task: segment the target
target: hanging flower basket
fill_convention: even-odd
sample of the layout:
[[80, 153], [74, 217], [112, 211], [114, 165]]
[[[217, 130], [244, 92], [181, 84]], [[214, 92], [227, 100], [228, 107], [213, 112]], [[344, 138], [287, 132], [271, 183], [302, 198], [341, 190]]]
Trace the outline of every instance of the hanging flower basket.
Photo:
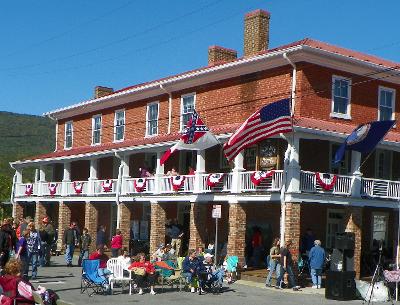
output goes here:
[[214, 174], [212, 174], [208, 175], [207, 180], [207, 186], [211, 187], [212, 188], [214, 187], [221, 182], [223, 177], [224, 177], [224, 174], [216, 173]]
[[184, 185], [185, 177], [186, 176], [174, 176], [169, 179], [171, 179], [171, 183], [174, 191], [179, 191], [180, 188]]
[[332, 190], [335, 185], [337, 181], [337, 175], [331, 174], [322, 174], [318, 172], [315, 173], [317, 183], [325, 190], [328, 191]]
[[27, 184], [25, 186], [25, 195], [28, 196], [32, 195], [33, 191], [33, 184], [31, 183]]
[[252, 182], [255, 186], [259, 186], [260, 185], [262, 181], [271, 176], [275, 173], [274, 172], [273, 170], [269, 171], [266, 171], [268, 172], [262, 171], [257, 171], [251, 174], [250, 178]]
[[53, 196], [56, 194], [57, 190], [57, 188], [58, 184], [56, 183], [49, 183], [48, 186], [50, 195]]
[[75, 191], [75, 194], [81, 194], [83, 190], [83, 186], [84, 182], [73, 182], [73, 186]]
[[135, 187], [136, 192], [141, 192], [145, 191], [146, 187], [146, 185], [147, 179], [145, 178], [138, 178], [133, 181], [134, 189]]
[[102, 182], [102, 187], [104, 192], [111, 192], [112, 190], [113, 181], [110, 179], [108, 179]]

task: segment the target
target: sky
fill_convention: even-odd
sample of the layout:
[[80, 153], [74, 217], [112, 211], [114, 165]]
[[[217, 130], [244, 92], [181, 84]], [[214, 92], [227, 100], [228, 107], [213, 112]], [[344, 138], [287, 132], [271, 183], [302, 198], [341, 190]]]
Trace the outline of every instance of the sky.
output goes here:
[[43, 0], [0, 1], [0, 111], [5, 111], [37, 115], [93, 98], [94, 87], [98, 85], [111, 87], [115, 90], [172, 75], [207, 65], [207, 48], [213, 44], [237, 50], [240, 58], [243, 52], [243, 21], [245, 13], [258, 9], [263, 9], [271, 12], [270, 31], [270, 49], [275, 47], [308, 37], [336, 45], [400, 62], [400, 37], [398, 33], [398, 13], [400, 9], [400, 0], [357, 0], [339, 1], [317, 0], [276, 0], [272, 1], [250, 0], [154, 0], [150, 1], [128, 0], [73, 0], [65, 1]]

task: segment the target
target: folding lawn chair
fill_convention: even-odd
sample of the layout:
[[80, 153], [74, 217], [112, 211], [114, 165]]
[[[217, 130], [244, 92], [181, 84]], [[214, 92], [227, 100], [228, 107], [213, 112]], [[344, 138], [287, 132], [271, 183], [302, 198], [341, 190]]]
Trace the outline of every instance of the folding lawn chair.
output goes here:
[[226, 271], [232, 274], [232, 278], [234, 274], [234, 280], [238, 279], [237, 278], [237, 266], [239, 261], [238, 256], [229, 256], [226, 261], [227, 263], [226, 267]]
[[179, 291], [181, 291], [181, 286], [182, 282], [181, 271], [180, 269], [176, 269], [175, 265], [173, 261], [162, 261], [160, 262], [156, 262], [155, 265], [156, 270], [158, 271], [160, 276], [159, 279], [161, 281], [162, 291], [164, 290], [164, 285], [170, 286], [173, 288], [174, 284], [175, 285], [179, 288]]
[[104, 276], [100, 276], [98, 272], [100, 263], [100, 260], [93, 260], [85, 259], [82, 263], [81, 289], [81, 293], [86, 291], [90, 298], [94, 294], [106, 294], [108, 287], [108, 280]]

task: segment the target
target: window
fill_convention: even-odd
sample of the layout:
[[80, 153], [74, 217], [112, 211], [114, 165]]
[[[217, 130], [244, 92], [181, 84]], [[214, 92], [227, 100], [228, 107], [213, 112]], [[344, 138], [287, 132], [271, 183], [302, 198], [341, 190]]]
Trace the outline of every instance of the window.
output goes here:
[[393, 120], [394, 118], [395, 93], [395, 90], [383, 87], [379, 87], [379, 101], [378, 120], [382, 121], [387, 120]]
[[344, 210], [334, 209], [328, 209], [327, 214], [327, 225], [326, 244], [326, 248], [331, 249], [335, 247], [335, 238], [337, 233], [341, 233], [344, 232]]
[[334, 117], [342, 118], [346, 119], [350, 119], [350, 105], [351, 89], [350, 91], [351, 84], [351, 80], [343, 77], [333, 76], [332, 93], [332, 110], [331, 116]]
[[378, 149], [375, 152], [375, 177], [381, 179], [385, 179], [390, 180], [391, 178], [392, 158], [392, 152], [390, 151]]
[[387, 213], [383, 213], [375, 212], [376, 213], [372, 213], [372, 230], [371, 247], [375, 246], [374, 245], [374, 240], [376, 244], [376, 242], [383, 241], [387, 246], [387, 232], [388, 222], [389, 218]]
[[119, 110], [115, 112], [114, 127], [114, 141], [122, 141], [124, 140], [125, 122], [125, 111], [123, 110]]
[[351, 152], [347, 150], [345, 152], [344, 156], [342, 160], [338, 165], [334, 167], [332, 166], [334, 158], [337, 150], [339, 149], [340, 145], [335, 143], [331, 143], [330, 160], [332, 161], [328, 163], [331, 165], [331, 167], [330, 172], [334, 174], [345, 175], [351, 174], [351, 166], [350, 168], [351, 160]]
[[101, 115], [97, 115], [92, 117], [92, 145], [96, 145], [101, 143], [101, 139], [102, 117]]
[[180, 128], [181, 126], [181, 131], [183, 131], [187, 124], [195, 108], [195, 94], [186, 94], [188, 95], [183, 95], [181, 98], [181, 121]]
[[146, 136], [153, 136], [158, 134], [158, 123], [159, 109], [159, 105], [158, 101], [153, 103], [149, 103], [147, 106], [146, 121]]
[[65, 123], [65, 138], [64, 147], [65, 149], [69, 149], [72, 148], [73, 142], [73, 122], [71, 121]]

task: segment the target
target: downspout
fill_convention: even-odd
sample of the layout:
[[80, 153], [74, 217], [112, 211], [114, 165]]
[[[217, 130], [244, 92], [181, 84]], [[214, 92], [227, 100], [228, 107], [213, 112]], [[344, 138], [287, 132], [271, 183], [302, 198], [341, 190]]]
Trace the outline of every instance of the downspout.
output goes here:
[[168, 102], [168, 125], [167, 134], [169, 134], [171, 133], [172, 117], [172, 93], [170, 91], [166, 90], [164, 86], [161, 83], [160, 85], [160, 89], [167, 93], [169, 97]]
[[[290, 160], [291, 146], [293, 146], [294, 140], [288, 147], [285, 153], [284, 164], [284, 170], [282, 180], [282, 186], [280, 196], [281, 205], [280, 230], [280, 244], [285, 245], [286, 218], [286, 206], [285, 197], [287, 181], [287, 170]], [[291, 113], [292, 119], [294, 115], [296, 91], [296, 79], [297, 73], [296, 66], [288, 57], [286, 51], [283, 55], [283, 58], [287, 60], [289, 64], [293, 67], [292, 73], [291, 96]], [[293, 137], [295, 135], [292, 133]]]
[[122, 158], [116, 151], [114, 154], [116, 158], [118, 158], [121, 162], [119, 166], [118, 173], [116, 189], [115, 201], [117, 205], [117, 223], [116, 228], [119, 229], [120, 229], [120, 221], [121, 211], [119, 197], [120, 197], [122, 182], [122, 173], [123, 169]]

